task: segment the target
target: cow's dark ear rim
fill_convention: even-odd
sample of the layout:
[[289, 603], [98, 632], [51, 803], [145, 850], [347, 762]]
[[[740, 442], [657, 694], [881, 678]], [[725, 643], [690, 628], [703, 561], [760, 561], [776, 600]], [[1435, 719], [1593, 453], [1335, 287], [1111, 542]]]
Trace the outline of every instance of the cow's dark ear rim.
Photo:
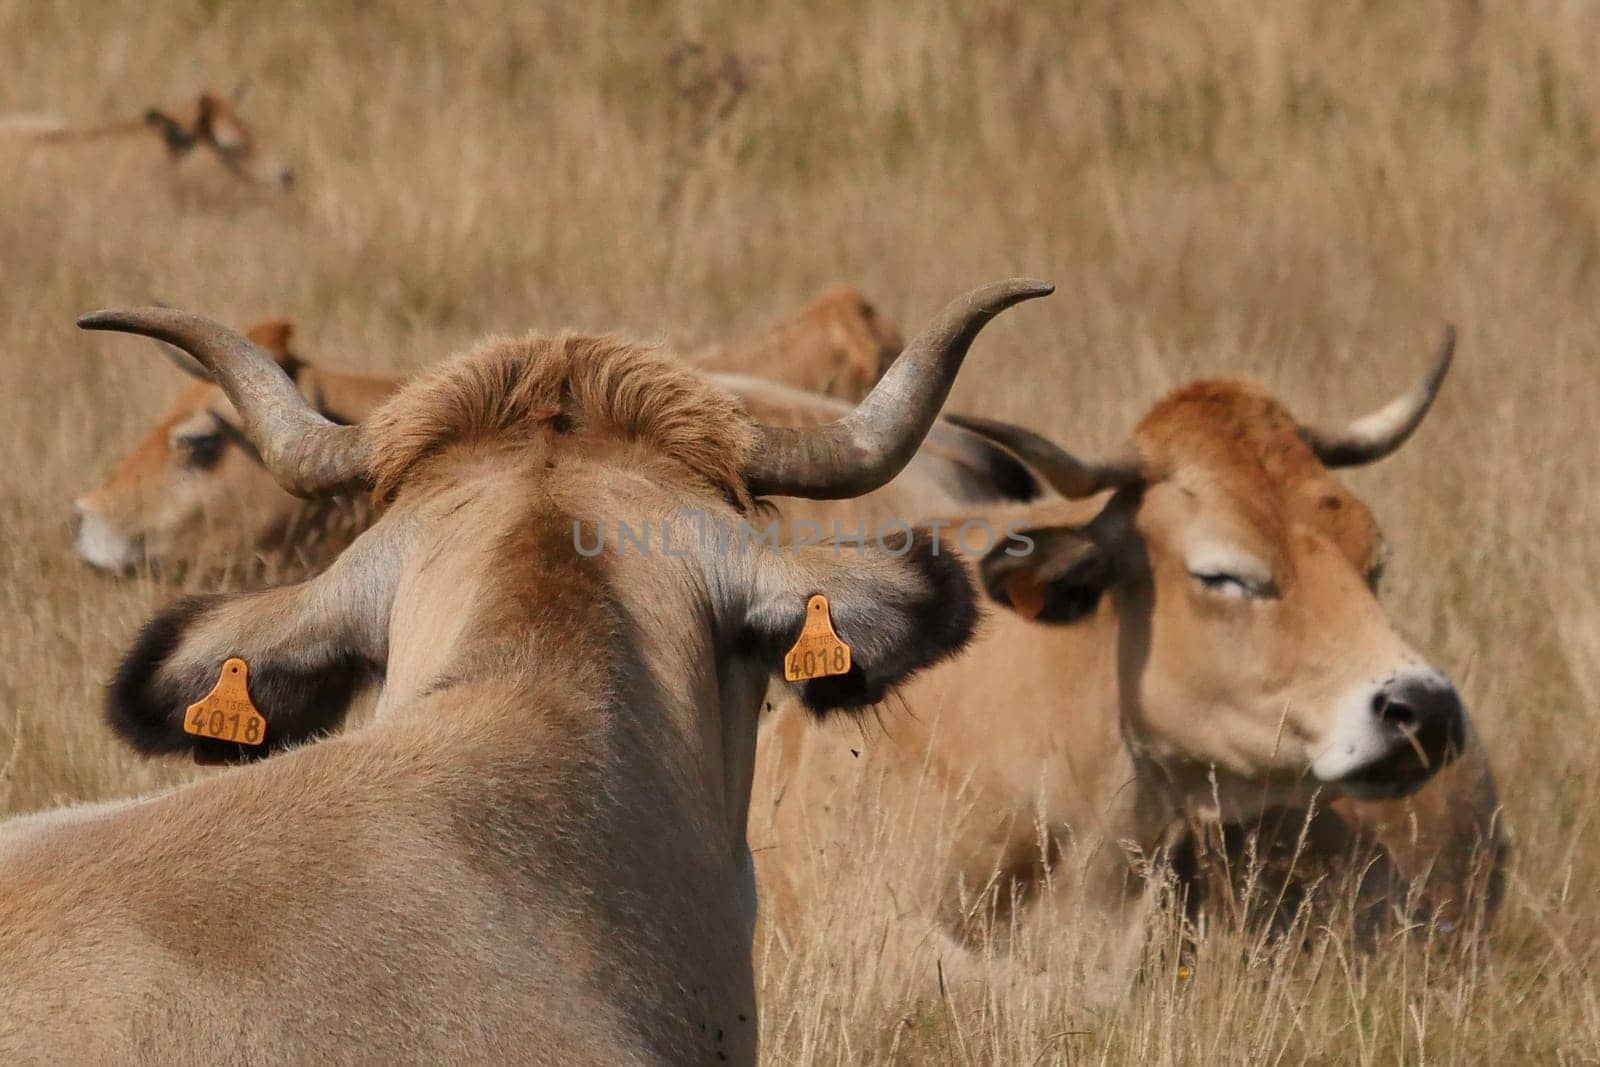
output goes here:
[[106, 721], [115, 734], [136, 751], [146, 755], [164, 754], [186, 747], [181, 736], [174, 735], [167, 705], [178, 699], [167, 689], [153, 684], [159, 673], [179, 648], [189, 625], [224, 598], [217, 595], [186, 596], [161, 610], [142, 627], [129, 650], [124, 654], [110, 683], [105, 708]]

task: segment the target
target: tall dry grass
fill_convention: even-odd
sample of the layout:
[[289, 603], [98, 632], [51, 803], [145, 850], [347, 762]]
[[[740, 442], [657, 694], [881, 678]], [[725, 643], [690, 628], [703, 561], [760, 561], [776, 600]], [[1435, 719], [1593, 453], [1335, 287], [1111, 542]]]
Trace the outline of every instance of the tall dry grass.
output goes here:
[[[1048, 973], [930, 992], [878, 956], [872, 886], [829, 906], [800, 956], [762, 974], [766, 1056], [773, 1062], [1579, 1062], [1600, 1057], [1596, 819], [1600, 812], [1600, 471], [1594, 440], [1600, 405], [1599, 7], [1575, 3], [1424, 0], [1404, 5], [1247, 2], [842, 4], [528, 5], [492, 0], [425, 9], [405, 4], [0, 2], [0, 110], [117, 118], [248, 79], [246, 114], [298, 169], [300, 189], [288, 200], [98, 168], [0, 166], [0, 724], [0, 802], [11, 811], [147, 788], [188, 772], [134, 761], [98, 725], [102, 681], [137, 623], [170, 590], [93, 576], [71, 558], [64, 532], [69, 500], [141, 432], [178, 383], [137, 342], [81, 336], [70, 323], [85, 308], [157, 298], [242, 323], [272, 313], [299, 319], [308, 353], [351, 368], [415, 369], [486, 331], [599, 327], [696, 343], [731, 336], [837, 280], [853, 280], [910, 327], [967, 284], [1024, 271], [1056, 280], [1061, 291], [986, 332], [954, 398], [959, 407], [1028, 422], [1076, 446], [1109, 447], [1161, 391], [1194, 375], [1262, 377], [1308, 418], [1366, 410], [1419, 373], [1446, 319], [1461, 326], [1460, 360], [1434, 416], [1396, 459], [1353, 475], [1397, 547], [1386, 598], [1464, 688], [1496, 763], [1517, 848], [1503, 920], [1463, 963], [1402, 938], [1363, 960], [1335, 930], [1260, 946], [1222, 934], [1205, 941], [1186, 982], [1159, 948], [1142, 981], [1117, 1006], [1086, 1013]], [[729, 109], [713, 77], [728, 54], [749, 86]], [[708, 56], [669, 57], [685, 41], [703, 42]], [[1029, 932], [1041, 953], [1068, 930]]]

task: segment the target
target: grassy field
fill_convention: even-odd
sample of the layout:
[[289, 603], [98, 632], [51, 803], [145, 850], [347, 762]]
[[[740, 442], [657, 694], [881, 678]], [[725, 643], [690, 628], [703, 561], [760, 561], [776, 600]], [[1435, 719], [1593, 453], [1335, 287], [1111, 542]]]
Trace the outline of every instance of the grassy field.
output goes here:
[[76, 3], [0, 0], [0, 112], [49, 112], [84, 121], [129, 117], [248, 81], [244, 116], [298, 171], [289, 198], [95, 169], [0, 169], [0, 805], [13, 811], [149, 788], [189, 772], [133, 760], [99, 723], [102, 684], [136, 625], [171, 589], [93, 575], [69, 553], [68, 503], [137, 438], [180, 383], [142, 344], [77, 333], [71, 320], [90, 307], [158, 299], [241, 324], [278, 313], [300, 321], [304, 353], [351, 369], [414, 370], [493, 330], [604, 328], [691, 344], [731, 337], [837, 281], [855, 282], [908, 329], [969, 284], [1022, 272], [1055, 280], [1060, 291], [984, 334], [957, 389], [957, 407], [1031, 424], [1069, 444], [1108, 448], [1163, 391], [1194, 376], [1254, 375], [1310, 419], [1365, 412], [1420, 374], [1446, 321], [1461, 327], [1457, 366], [1434, 414], [1397, 458], [1352, 475], [1397, 549], [1384, 594], [1396, 615], [1462, 686], [1494, 760], [1517, 849], [1499, 927], [1463, 959], [1439, 960], [1400, 939], [1363, 961], [1334, 933], [1271, 949], [1214, 937], [1190, 981], [1146, 981], [1116, 1008], [1086, 1014], [1049, 977], [934, 994], [874, 959], [870, 908], [839, 909], [814, 953], [762, 974], [765, 1055], [773, 1063], [1591, 1062], [1600, 1057], [1600, 849], [1600, 464], [1594, 431], [1600, 417], [1600, 7], [1566, 2], [1425, 0], [1403, 5], [1248, 2], [845, 4], [468, 3], [427, 11], [396, 3]]

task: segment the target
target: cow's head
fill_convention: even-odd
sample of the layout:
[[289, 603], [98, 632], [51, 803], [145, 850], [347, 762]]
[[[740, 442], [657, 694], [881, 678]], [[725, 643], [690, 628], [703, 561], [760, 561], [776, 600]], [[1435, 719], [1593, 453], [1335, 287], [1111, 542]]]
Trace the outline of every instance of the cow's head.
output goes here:
[[178, 118], [154, 107], [146, 112], [145, 121], [160, 137], [170, 158], [176, 162], [187, 159], [197, 150], [207, 153], [231, 173], [244, 181], [285, 192], [292, 188], [294, 178], [292, 169], [261, 146], [251, 128], [240, 117], [236, 109], [243, 96], [242, 86], [230, 98], [207, 92], [200, 95], [186, 118]]
[[[208, 320], [164, 309], [98, 313], [81, 320], [86, 327], [142, 333], [181, 346], [214, 373], [241, 417], [240, 429], [284, 488], [303, 496], [368, 488], [382, 514], [325, 573], [294, 587], [184, 601], [155, 618], [126, 657], [110, 692], [113, 728], [140, 750], [250, 759], [337, 725], [357, 676], [381, 669], [386, 685], [378, 722], [445, 716], [465, 738], [537, 719], [529, 700], [581, 734], [643, 702], [654, 710], [643, 719], [679, 727], [650, 756], [706, 783], [742, 849], [757, 716], [769, 680], [802, 629], [813, 593], [830, 598], [834, 629], [853, 649], [848, 673], [800, 683], [800, 697], [817, 713], [871, 704], [906, 676], [963, 646], [977, 614], [964, 566], [917, 538], [906, 551], [776, 547], [761, 538], [699, 536], [763, 522], [759, 496], [849, 497], [883, 485], [908, 462], [932, 424], [975, 333], [1001, 309], [1050, 290], [1037, 283], [1001, 283], [954, 303], [911, 345], [859, 407], [834, 423], [806, 428], [771, 427], [750, 419], [733, 397], [668, 359], [607, 339], [494, 341], [410, 384], [360, 425], [338, 426], [317, 415], [270, 355]], [[209, 690], [227, 658], [249, 663], [251, 693], [268, 718], [265, 746], [197, 739], [183, 730], [185, 708]], [[579, 749], [583, 759], [636, 759], [638, 755]], [[620, 542], [624, 525], [644, 541], [630, 549]]]
[[1037, 521], [1026, 530], [1032, 550], [1017, 541], [995, 547], [980, 564], [983, 582], [992, 600], [1024, 615], [1061, 626], [1116, 625], [1123, 732], [1134, 752], [1156, 764], [1191, 797], [1211, 793], [1214, 773], [1226, 804], [1237, 811], [1322, 786], [1362, 797], [1401, 795], [1416, 789], [1463, 744], [1467, 720], [1455, 687], [1398, 630], [1375, 595], [1387, 550], [1373, 515], [1330, 469], [1372, 462], [1396, 450], [1422, 421], [1450, 364], [1453, 334], [1426, 380], [1389, 406], [1344, 428], [1326, 431], [1297, 423], [1279, 402], [1258, 386], [1238, 381], [1197, 382], [1163, 399], [1140, 423], [1121, 457], [1088, 463], [1027, 430], [982, 420], [957, 420], [1018, 452], [1068, 499], [1111, 493], [1091, 522]]
[[[163, 352], [195, 382], [188, 386], [151, 432], [114, 470], [105, 482], [74, 501], [74, 547], [81, 559], [102, 570], [123, 574], [141, 564], [177, 568], [194, 560], [198, 546], [210, 544], [232, 557], [233, 549], [260, 550], [289, 541], [307, 516], [304, 503], [281, 490], [242, 431], [240, 418], [208, 370], [181, 351], [163, 344]], [[251, 327], [248, 338], [289, 376], [324, 417], [343, 423], [360, 419], [389, 382], [325, 374], [301, 359], [291, 349], [293, 329], [288, 321], [272, 320]]]

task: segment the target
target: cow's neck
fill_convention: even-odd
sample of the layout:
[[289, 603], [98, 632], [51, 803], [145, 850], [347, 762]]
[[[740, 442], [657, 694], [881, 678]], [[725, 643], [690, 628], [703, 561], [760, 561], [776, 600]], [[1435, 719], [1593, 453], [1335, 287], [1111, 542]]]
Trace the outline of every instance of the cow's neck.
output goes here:
[[[462, 783], [487, 810], [517, 812], [544, 825], [540, 838], [552, 831], [584, 837], [583, 851], [608, 870], [609, 854], [647, 836], [703, 891], [735, 884], [747, 856], [742, 818], [748, 806], [749, 766], [753, 768], [754, 709], [748, 714], [750, 744], [723, 738], [722, 717], [705, 711], [718, 706], [714, 659], [707, 655], [713, 673], [688, 667], [671, 674], [644, 642], [630, 639], [626, 622], [596, 627], [547, 621], [503, 629], [497, 641], [474, 641], [470, 656], [461, 657], [411, 698], [390, 699], [374, 729], [438, 722], [438, 746], [456, 753], [461, 764], [484, 769]], [[610, 635], [600, 646], [571, 639], [579, 628]], [[551, 810], [549, 797], [565, 797], [563, 810]], [[659, 861], [636, 869], [660, 872]]]
[[[660, 823], [664, 834], [688, 835], [710, 863], [739, 865], [746, 860], [745, 827], [754, 762], [754, 738], [762, 693], [714, 641], [713, 610], [703, 599], [698, 561], [633, 550], [589, 558], [575, 550], [571, 514], [538, 498], [505, 525], [506, 510], [485, 502], [494, 495], [477, 488], [457, 511], [442, 494], [430, 548], [421, 547], [397, 600], [396, 615], [410, 624], [394, 638], [383, 717], [438, 713], [470, 718], [478, 727], [460, 732], [527, 776], [593, 774], [583, 794], [613, 797], [607, 834]], [[573, 754], [567, 771], [548, 762], [550, 752]], [[445, 688], [459, 690], [452, 700], [436, 704], [430, 698]], [[460, 700], [464, 690], [495, 696]]]
[[[766, 691], [767, 674], [730, 655], [716, 640], [717, 617], [735, 608], [718, 600], [727, 596], [727, 586], [740, 587], [748, 583], [733, 577], [734, 569], [749, 561], [704, 555], [711, 550], [679, 529], [686, 557], [669, 556], [664, 549], [649, 555], [625, 550], [607, 564], [615, 588], [641, 591], [619, 608], [630, 637], [624, 675], [629, 692], [650, 692], [669, 723], [677, 753], [670, 765], [688, 770], [680, 787], [695, 793], [705, 810], [698, 816], [738, 863], [748, 862], [747, 821], [755, 764], [755, 746], [759, 710]], [[717, 595], [704, 591], [717, 583], [705, 578], [720, 573], [726, 586]], [[664, 591], [653, 595], [643, 592], [652, 588]], [[650, 529], [662, 529], [660, 519]]]
[[1095, 880], [1120, 885], [1130, 864], [1140, 865], [1161, 850], [1181, 831], [1185, 811], [1170, 783], [1132, 744], [1125, 726], [1125, 703], [1137, 694], [1143, 653], [1135, 632], [1122, 628], [1118, 605], [1107, 597], [1090, 617], [1063, 626], [1027, 621], [1008, 612], [996, 614], [983, 640], [992, 647], [978, 649], [963, 663], [986, 674], [966, 678], [973, 695], [957, 716], [946, 716], [945, 727], [985, 734], [944, 748], [950, 752], [996, 751], [997, 739], [992, 715], [979, 711], [985, 686], [1003, 675], [1006, 690], [1030, 695], [1004, 712], [1008, 724], [999, 747], [1015, 746], [995, 762], [1006, 767], [1041, 767], [1038, 780], [1012, 781], [997, 787], [1015, 796], [1018, 789], [1036, 791], [1042, 817], [1058, 838], [1081, 850], [1078, 860], [1101, 869]]

